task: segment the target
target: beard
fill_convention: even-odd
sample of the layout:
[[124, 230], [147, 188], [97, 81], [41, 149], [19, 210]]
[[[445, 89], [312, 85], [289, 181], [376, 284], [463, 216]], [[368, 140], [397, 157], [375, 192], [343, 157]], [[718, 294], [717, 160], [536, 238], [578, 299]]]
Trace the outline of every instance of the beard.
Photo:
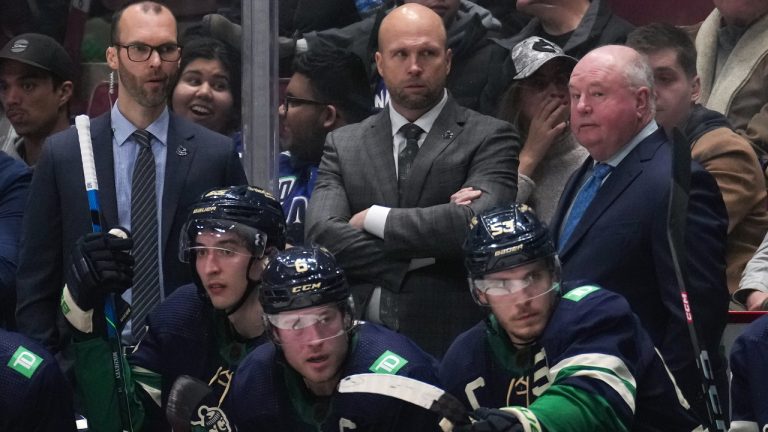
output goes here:
[[163, 78], [163, 83], [162, 87], [155, 91], [149, 90], [143, 86], [139, 77], [131, 72], [120, 62], [118, 70], [118, 75], [121, 85], [121, 90], [125, 91], [140, 105], [147, 108], [154, 108], [166, 104], [170, 93], [170, 77], [161, 75], [157, 76]]
[[406, 92], [402, 87], [396, 87], [388, 88], [390, 99], [398, 106], [411, 110], [428, 110], [437, 104], [442, 99], [445, 83], [444, 81], [437, 85], [427, 88], [426, 92], [422, 94], [415, 94]]

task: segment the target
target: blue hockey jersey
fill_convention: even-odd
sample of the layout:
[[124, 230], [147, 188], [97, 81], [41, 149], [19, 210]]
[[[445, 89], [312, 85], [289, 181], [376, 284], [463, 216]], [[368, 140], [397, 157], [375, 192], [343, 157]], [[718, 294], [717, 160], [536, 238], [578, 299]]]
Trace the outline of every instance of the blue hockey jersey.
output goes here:
[[317, 176], [318, 164], [308, 163], [292, 159], [288, 152], [282, 152], [279, 157], [279, 199], [286, 217], [288, 243], [294, 245], [300, 245], [304, 243], [304, 226], [306, 218], [306, 210]]
[[71, 391], [63, 375], [53, 357], [42, 346], [19, 334], [0, 329], [0, 431], [9, 432], [25, 432], [29, 431], [46, 432], [75, 432], [75, 416], [72, 403]]
[[[361, 393], [335, 393], [329, 397], [316, 397], [306, 388], [301, 376], [288, 365], [280, 351], [272, 343], [258, 348], [248, 355], [236, 373], [233, 387], [231, 416], [240, 431], [280, 432], [287, 431], [359, 432], [366, 431], [422, 431], [439, 430], [437, 416], [429, 411], [402, 401], [384, 396]], [[342, 369], [342, 378], [353, 374], [374, 372], [395, 373], [435, 385], [437, 381], [434, 359], [424, 352], [406, 337], [374, 324], [364, 323], [359, 326], [352, 337], [350, 350]], [[398, 366], [383, 368], [382, 364]]]
[[531, 346], [521, 349], [515, 348], [493, 315], [458, 337], [449, 349], [442, 362], [439, 375], [447, 391], [472, 407], [505, 407], [524, 422], [525, 430], [541, 430], [542, 425], [547, 432], [693, 431], [698, 425], [688, 410], [687, 403], [673, 382], [660, 356], [623, 297], [594, 286], [581, 286], [563, 295], [539, 340]]
[[731, 385], [731, 432], [760, 432], [768, 430], [768, 316], [764, 316], [749, 325], [735, 341], [730, 354], [730, 366], [732, 374]]

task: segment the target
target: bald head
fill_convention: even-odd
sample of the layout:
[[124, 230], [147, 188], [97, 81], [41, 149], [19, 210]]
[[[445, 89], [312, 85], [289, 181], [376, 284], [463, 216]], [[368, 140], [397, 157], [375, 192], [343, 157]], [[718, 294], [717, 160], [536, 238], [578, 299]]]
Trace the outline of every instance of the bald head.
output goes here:
[[421, 35], [422, 34], [429, 34], [439, 43], [445, 48], [446, 44], [446, 32], [441, 17], [431, 9], [418, 3], [408, 3], [392, 10], [382, 21], [379, 29], [378, 42], [380, 47], [389, 42], [394, 38], [405, 36], [409, 33]]
[[569, 85], [571, 97], [571, 127], [578, 140], [590, 153], [595, 160], [602, 161], [608, 160], [619, 151], [652, 120], [654, 115], [653, 76], [652, 71], [644, 56], [632, 49], [624, 46], [610, 45], [595, 49], [583, 57], [577, 64], [572, 73]]
[[446, 34], [441, 17], [429, 8], [415, 3], [409, 3], [394, 9], [382, 21], [378, 34], [379, 48], [375, 56], [378, 71], [387, 86], [393, 108], [412, 122], [426, 112], [440, 101], [444, 93], [444, 89], [451, 62], [451, 52], [446, 47]]

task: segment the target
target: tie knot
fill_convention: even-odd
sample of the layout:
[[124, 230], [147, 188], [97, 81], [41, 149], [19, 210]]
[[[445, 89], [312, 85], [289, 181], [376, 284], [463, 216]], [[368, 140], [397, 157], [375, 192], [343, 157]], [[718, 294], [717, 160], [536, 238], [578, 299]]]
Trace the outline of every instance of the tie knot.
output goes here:
[[136, 130], [133, 134], [133, 136], [137, 143], [142, 147], [150, 147], [150, 140], [151, 134], [145, 130]]
[[599, 180], [603, 180], [612, 170], [614, 168], [610, 165], [603, 163], [597, 163], [593, 169], [592, 176]]
[[423, 129], [417, 125], [413, 123], [407, 123], [401, 127], [401, 131], [407, 140], [418, 140], [422, 133], [423, 133]]

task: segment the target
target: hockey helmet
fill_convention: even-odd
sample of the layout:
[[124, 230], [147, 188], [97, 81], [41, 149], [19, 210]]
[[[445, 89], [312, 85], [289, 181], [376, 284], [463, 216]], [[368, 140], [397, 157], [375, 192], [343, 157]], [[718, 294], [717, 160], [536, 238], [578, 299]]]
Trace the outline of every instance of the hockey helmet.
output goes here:
[[469, 273], [471, 294], [479, 304], [487, 304], [478, 297], [478, 291], [487, 292], [489, 288], [499, 288], [493, 292], [511, 292], [524, 289], [537, 281], [530, 276], [520, 280], [500, 281], [491, 281], [483, 278], [487, 275], [512, 269], [519, 266], [543, 260], [552, 278], [552, 285], [546, 287], [546, 292], [559, 287], [560, 267], [555, 248], [546, 225], [541, 222], [530, 207], [518, 203], [488, 210], [473, 218], [470, 225], [470, 231], [463, 247], [466, 267]]
[[[284, 249], [286, 240], [286, 225], [281, 205], [269, 192], [253, 186], [242, 185], [213, 189], [205, 193], [197, 203], [192, 207], [180, 237], [179, 255], [180, 261], [190, 263], [193, 278], [201, 292], [205, 292], [198, 274], [194, 257], [200, 247], [196, 242], [199, 235], [203, 233], [213, 233], [219, 235], [232, 232], [242, 243], [250, 254], [251, 258], [248, 269], [271, 248]], [[228, 312], [234, 312], [242, 303], [255, 286], [256, 282], [249, 279], [246, 293], [236, 307]]]
[[[277, 335], [289, 333], [304, 342], [313, 342], [338, 336], [352, 329], [354, 311], [349, 288], [343, 271], [329, 251], [320, 247], [294, 247], [273, 255], [262, 274], [262, 285], [259, 295], [264, 314], [265, 323], [276, 343], [284, 343], [284, 338]], [[313, 327], [316, 332], [305, 332], [308, 327]], [[305, 333], [310, 333], [308, 340]]]

